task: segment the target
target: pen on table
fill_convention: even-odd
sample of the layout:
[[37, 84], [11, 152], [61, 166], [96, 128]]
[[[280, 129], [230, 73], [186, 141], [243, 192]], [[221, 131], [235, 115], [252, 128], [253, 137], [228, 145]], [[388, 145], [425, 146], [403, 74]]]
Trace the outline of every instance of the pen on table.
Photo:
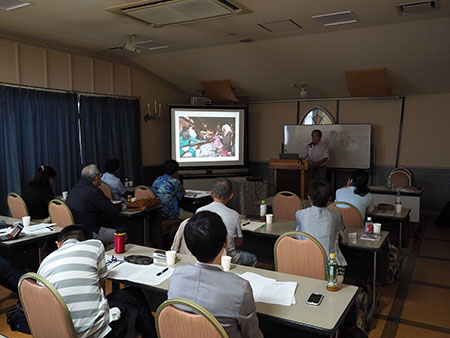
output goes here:
[[168, 268], [166, 268], [156, 274], [156, 276], [160, 276], [161, 275], [165, 272], [168, 271]]
[[266, 224], [264, 224], [260, 226], [259, 229], [263, 229], [265, 225]]
[[51, 230], [49, 231], [53, 231], [55, 230], [51, 227], [47, 227], [47, 229]]
[[242, 226], [244, 226], [250, 224], [249, 220], [248, 222], [243, 223]]

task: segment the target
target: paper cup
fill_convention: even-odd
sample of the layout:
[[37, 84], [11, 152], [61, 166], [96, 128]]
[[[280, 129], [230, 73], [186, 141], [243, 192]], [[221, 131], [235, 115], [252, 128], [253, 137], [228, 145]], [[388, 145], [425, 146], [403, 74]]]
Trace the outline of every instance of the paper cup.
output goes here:
[[273, 220], [273, 214], [266, 214], [266, 223], [268, 224], [272, 224]]
[[175, 264], [177, 252], [172, 250], [168, 251], [166, 251], [166, 261], [167, 265], [171, 265], [170, 266]]
[[31, 217], [29, 216], [25, 216], [23, 217], [22, 218], [22, 223], [24, 226], [25, 227], [29, 226], [30, 224]]
[[348, 233], [348, 242], [352, 243], [356, 243], [357, 239], [357, 233], [355, 232], [351, 232], [353, 233]]
[[224, 271], [230, 271], [231, 265], [231, 256], [222, 256], [221, 259], [221, 264]]
[[374, 223], [373, 225], [373, 229], [374, 233], [379, 234], [381, 231], [381, 223]]
[[66, 200], [68, 196], [68, 191], [64, 191], [63, 190], [62, 195], [63, 200]]

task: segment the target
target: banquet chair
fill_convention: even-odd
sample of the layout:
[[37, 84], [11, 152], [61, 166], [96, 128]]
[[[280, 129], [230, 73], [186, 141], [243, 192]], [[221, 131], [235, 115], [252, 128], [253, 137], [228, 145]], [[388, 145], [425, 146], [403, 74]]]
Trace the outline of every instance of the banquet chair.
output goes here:
[[136, 187], [135, 192], [134, 192], [136, 200], [146, 199], [155, 198], [155, 196], [152, 190], [148, 187], [144, 185], [139, 185], [141, 186]]
[[19, 297], [24, 310], [31, 333], [33, 338], [77, 338], [70, 313], [62, 297], [50, 282], [43, 277], [35, 273], [26, 273], [20, 278], [18, 288]]
[[48, 208], [50, 217], [52, 223], [56, 223], [60, 227], [65, 227], [69, 225], [75, 224], [74, 218], [71, 211], [67, 205], [62, 201], [58, 199], [54, 199], [49, 202]]
[[14, 192], [12, 192], [8, 194], [7, 201], [11, 216], [12, 217], [17, 219], [21, 219], [25, 216], [29, 216], [29, 212], [25, 202], [21, 197], [20, 195]]
[[273, 201], [273, 205], [272, 203], [273, 209], [274, 219], [278, 219], [295, 220], [295, 212], [303, 208], [302, 202], [299, 197], [295, 194], [291, 192], [287, 191], [281, 191], [274, 196]]
[[[299, 231], [291, 231], [281, 235], [274, 244], [275, 270], [279, 272], [301, 276], [324, 280], [326, 279], [326, 267], [328, 258], [325, 250], [318, 240], [306, 233]], [[298, 239], [298, 236], [300, 236], [307, 239]]]
[[[158, 307], [155, 318], [157, 334], [159, 338], [229, 338], [224, 329], [215, 317], [203, 307], [191, 301], [180, 298], [174, 298], [166, 301]], [[178, 307], [179, 305], [189, 309], [189, 312], [183, 310]]]
[[[360, 230], [363, 226], [363, 221], [364, 223], [363, 217], [358, 209], [353, 205], [347, 202], [336, 201], [328, 206], [329, 209], [336, 210], [340, 212], [342, 216], [344, 224], [347, 230], [356, 231]], [[348, 207], [339, 207], [344, 205]]]
[[102, 190], [106, 197], [107, 197], [111, 200], [113, 200], [113, 197], [112, 192], [110, 187], [107, 183], [102, 181], [100, 186], [98, 187]]

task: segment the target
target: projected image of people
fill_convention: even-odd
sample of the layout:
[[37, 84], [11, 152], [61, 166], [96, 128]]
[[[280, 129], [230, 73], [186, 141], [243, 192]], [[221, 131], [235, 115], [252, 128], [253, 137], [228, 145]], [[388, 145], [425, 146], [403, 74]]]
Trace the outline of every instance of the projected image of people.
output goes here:
[[197, 117], [181, 116], [179, 119], [179, 136], [180, 158], [217, 158], [232, 157], [236, 155], [236, 137], [235, 132], [236, 118], [212, 117]]

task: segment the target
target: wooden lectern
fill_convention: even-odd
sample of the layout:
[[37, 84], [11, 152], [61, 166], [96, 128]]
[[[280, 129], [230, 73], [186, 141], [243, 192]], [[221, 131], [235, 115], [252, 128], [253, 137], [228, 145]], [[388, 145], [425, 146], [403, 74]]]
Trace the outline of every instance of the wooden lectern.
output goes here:
[[270, 161], [269, 168], [274, 169], [274, 183], [277, 192], [282, 191], [290, 191], [295, 193], [300, 196], [301, 199], [307, 199], [306, 186], [310, 179], [310, 172], [308, 169], [308, 160], [292, 159], [271, 159]]

